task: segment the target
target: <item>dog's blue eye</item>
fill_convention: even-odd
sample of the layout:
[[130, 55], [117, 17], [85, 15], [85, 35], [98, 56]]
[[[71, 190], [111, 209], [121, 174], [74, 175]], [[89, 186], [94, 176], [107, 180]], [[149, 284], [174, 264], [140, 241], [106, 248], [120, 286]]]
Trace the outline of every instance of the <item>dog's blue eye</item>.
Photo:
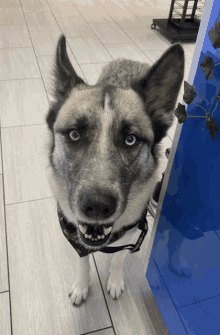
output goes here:
[[70, 136], [71, 140], [76, 141], [78, 141], [80, 137], [80, 135], [78, 131], [77, 130], [72, 130], [69, 134], [69, 138]]
[[129, 146], [131, 146], [135, 144], [137, 140], [137, 138], [133, 135], [128, 135], [125, 140], [125, 144]]

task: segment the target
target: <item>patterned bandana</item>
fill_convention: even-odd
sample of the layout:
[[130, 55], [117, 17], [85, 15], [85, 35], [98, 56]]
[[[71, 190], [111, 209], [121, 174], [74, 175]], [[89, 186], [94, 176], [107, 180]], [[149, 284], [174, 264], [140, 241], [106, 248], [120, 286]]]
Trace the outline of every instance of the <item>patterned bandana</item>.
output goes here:
[[[139, 220], [132, 224], [122, 228], [120, 231], [113, 233], [111, 241], [109, 244], [111, 244], [123, 237], [127, 231], [138, 225], [138, 228], [143, 231], [140, 236], [136, 245], [131, 244], [123, 246], [115, 247], [107, 247], [105, 246], [98, 251], [108, 253], [116, 252], [120, 250], [127, 249], [131, 250], [132, 253], [140, 250], [140, 245], [141, 245], [145, 236], [146, 236], [148, 229], [146, 216], [147, 214], [147, 205]], [[94, 252], [94, 250], [87, 249], [80, 241], [78, 236], [76, 227], [70, 222], [67, 219], [64, 215], [58, 203], [57, 204], [57, 208], [60, 225], [64, 235], [79, 255], [81, 257], [87, 256], [89, 254]]]

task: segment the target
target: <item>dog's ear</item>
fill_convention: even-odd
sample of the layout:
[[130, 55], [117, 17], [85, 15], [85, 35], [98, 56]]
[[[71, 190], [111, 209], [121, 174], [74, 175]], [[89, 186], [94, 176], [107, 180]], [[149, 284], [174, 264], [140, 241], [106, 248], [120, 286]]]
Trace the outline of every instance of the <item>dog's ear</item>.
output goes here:
[[151, 118], [155, 136], [155, 144], [159, 142], [166, 135], [167, 131], [172, 124], [174, 116], [173, 117], [173, 112], [184, 75], [184, 50], [180, 44], [176, 44], [170, 47], [152, 67], [145, 77], [132, 85], [132, 87], [136, 92], [142, 96], [146, 105], [146, 109]]
[[68, 95], [73, 88], [80, 84], [85, 84], [83, 80], [77, 75], [70, 62], [66, 49], [66, 38], [62, 34], [58, 41], [54, 63], [53, 74], [53, 78], [54, 86], [51, 92], [56, 101], [61, 101], [65, 100]]
[[56, 101], [50, 102], [50, 108], [46, 116], [46, 122], [50, 130], [53, 132], [53, 127], [57, 117], [59, 111], [72, 89], [78, 85], [83, 84], [87, 85], [76, 73], [71, 64], [66, 50], [66, 39], [63, 34], [59, 39], [57, 46], [52, 76], [53, 86], [52, 88], [51, 86], [49, 92]]

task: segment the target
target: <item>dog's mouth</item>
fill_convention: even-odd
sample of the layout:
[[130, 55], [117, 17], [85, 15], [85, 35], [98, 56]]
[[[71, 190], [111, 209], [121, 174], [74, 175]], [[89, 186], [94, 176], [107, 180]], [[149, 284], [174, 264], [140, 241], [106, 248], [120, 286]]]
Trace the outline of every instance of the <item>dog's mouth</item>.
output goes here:
[[83, 223], [79, 223], [78, 228], [79, 226], [79, 233], [81, 238], [83, 242], [89, 246], [101, 246], [105, 244], [108, 240], [111, 234], [112, 228], [113, 228], [112, 224], [106, 225], [102, 225], [92, 224], [94, 225]]

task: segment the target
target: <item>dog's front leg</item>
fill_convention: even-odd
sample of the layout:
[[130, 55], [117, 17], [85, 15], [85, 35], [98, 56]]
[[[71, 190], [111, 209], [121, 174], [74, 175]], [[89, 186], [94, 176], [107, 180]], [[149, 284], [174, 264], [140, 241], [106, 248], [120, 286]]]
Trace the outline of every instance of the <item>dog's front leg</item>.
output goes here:
[[[119, 298], [121, 294], [124, 290], [124, 286], [123, 271], [122, 273], [123, 268], [123, 264], [124, 260], [126, 257], [130, 252], [129, 250], [123, 250], [116, 253], [115, 254], [112, 259], [111, 263], [110, 272], [109, 270], [110, 274], [107, 284], [107, 291], [111, 296], [114, 300]], [[137, 237], [135, 235], [136, 230], [137, 232], [137, 227], [133, 227], [130, 231], [126, 232], [125, 236], [120, 240], [121, 244], [121, 245], [132, 244], [136, 242]]]
[[86, 256], [81, 258], [77, 257], [78, 264], [77, 267], [77, 272], [75, 278], [75, 280], [69, 292], [69, 296], [71, 301], [73, 305], [78, 305], [83, 301], [81, 300], [86, 300], [86, 299], [88, 295], [88, 290], [90, 275], [90, 270], [89, 255]]

